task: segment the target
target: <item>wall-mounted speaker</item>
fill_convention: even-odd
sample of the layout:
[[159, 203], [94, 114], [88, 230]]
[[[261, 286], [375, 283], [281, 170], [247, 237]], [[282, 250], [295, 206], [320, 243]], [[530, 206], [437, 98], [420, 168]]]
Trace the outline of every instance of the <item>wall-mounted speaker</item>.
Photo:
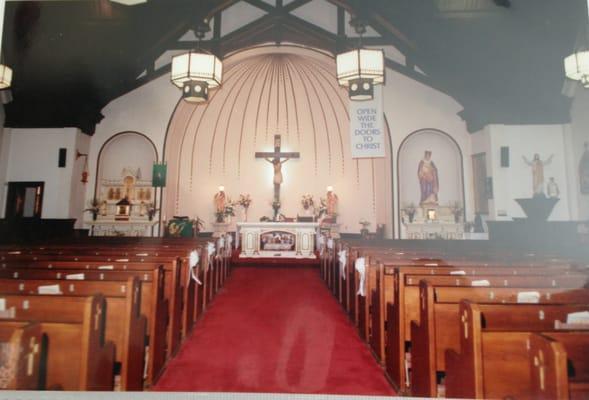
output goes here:
[[66, 167], [67, 149], [65, 148], [60, 148], [59, 150], [58, 163], [58, 167], [60, 168], [64, 168]]
[[505, 146], [504, 146], [502, 147], [501, 148], [501, 153], [500, 157], [501, 161], [501, 167], [509, 167], [510, 165], [510, 156], [509, 147]]

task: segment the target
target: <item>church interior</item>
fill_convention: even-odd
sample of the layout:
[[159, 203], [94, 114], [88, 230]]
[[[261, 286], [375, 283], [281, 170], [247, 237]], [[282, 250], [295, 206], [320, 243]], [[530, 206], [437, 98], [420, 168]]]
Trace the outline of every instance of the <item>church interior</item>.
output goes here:
[[33, 397], [71, 390], [79, 398], [96, 391], [132, 397], [134, 392], [198, 393], [215, 398], [289, 398], [300, 393], [315, 398], [350, 396], [449, 398], [589, 399], [589, 113], [589, 0], [497, 0], [1, 0], [0, 5], [0, 390], [25, 391]]

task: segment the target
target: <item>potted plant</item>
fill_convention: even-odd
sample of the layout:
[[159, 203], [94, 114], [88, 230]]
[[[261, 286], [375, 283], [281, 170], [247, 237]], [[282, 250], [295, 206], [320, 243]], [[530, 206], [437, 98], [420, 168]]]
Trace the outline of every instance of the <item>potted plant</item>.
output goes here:
[[301, 204], [303, 208], [309, 215], [311, 208], [314, 208], [314, 200], [312, 195], [310, 194], [304, 194], [301, 200]]
[[413, 203], [409, 203], [404, 209], [405, 212], [409, 219], [409, 221], [411, 224], [414, 220], [414, 218], [416, 211], [415, 205]]
[[89, 202], [89, 207], [83, 210], [85, 212], [90, 212], [92, 215], [92, 219], [95, 220], [97, 219], [97, 216], [100, 211], [101, 201], [95, 198]]
[[457, 200], [455, 203], [450, 206], [453, 216], [454, 214], [455, 223], [459, 223], [460, 222], [460, 218], [463, 212], [463, 209], [461, 205]]
[[370, 222], [364, 219], [362, 220], [360, 220], [359, 223], [362, 227], [360, 233], [363, 238], [365, 238], [369, 236], [369, 232], [368, 227], [370, 226]]

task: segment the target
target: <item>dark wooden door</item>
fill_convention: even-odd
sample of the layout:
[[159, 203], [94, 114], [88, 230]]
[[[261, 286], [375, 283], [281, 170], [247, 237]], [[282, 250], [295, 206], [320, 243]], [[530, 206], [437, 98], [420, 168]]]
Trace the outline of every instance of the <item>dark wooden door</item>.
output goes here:
[[20, 218], [41, 218], [44, 187], [44, 182], [8, 182], [8, 194], [7, 198], [5, 218], [9, 219]]

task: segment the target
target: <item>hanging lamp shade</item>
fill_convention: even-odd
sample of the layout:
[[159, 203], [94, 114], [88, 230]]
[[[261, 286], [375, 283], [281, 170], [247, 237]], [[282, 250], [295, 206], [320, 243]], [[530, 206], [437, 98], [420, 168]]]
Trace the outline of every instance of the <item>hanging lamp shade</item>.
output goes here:
[[9, 88], [11, 85], [13, 73], [12, 69], [6, 65], [0, 64], [0, 90]]
[[373, 89], [375, 85], [383, 84], [385, 79], [384, 62], [384, 54], [382, 50], [367, 49], [361, 48], [339, 54], [336, 59], [337, 69], [337, 78], [340, 85], [348, 88], [349, 92], [349, 97], [353, 100], [369, 100], [373, 98]]
[[148, 1], [146, 0], [111, 0], [111, 2], [117, 3], [129, 6], [137, 5], [140, 4], [145, 3]]
[[564, 61], [565, 74], [569, 79], [576, 80], [581, 82], [585, 88], [589, 88], [589, 51], [585, 50], [583, 51], [579, 51], [565, 58]]
[[209, 90], [220, 86], [222, 79], [222, 71], [223, 67], [222, 63], [217, 57], [212, 54], [191, 51], [187, 53], [172, 57], [172, 66], [171, 79], [174, 84], [182, 89], [182, 95], [184, 100], [195, 103], [208, 101]]

